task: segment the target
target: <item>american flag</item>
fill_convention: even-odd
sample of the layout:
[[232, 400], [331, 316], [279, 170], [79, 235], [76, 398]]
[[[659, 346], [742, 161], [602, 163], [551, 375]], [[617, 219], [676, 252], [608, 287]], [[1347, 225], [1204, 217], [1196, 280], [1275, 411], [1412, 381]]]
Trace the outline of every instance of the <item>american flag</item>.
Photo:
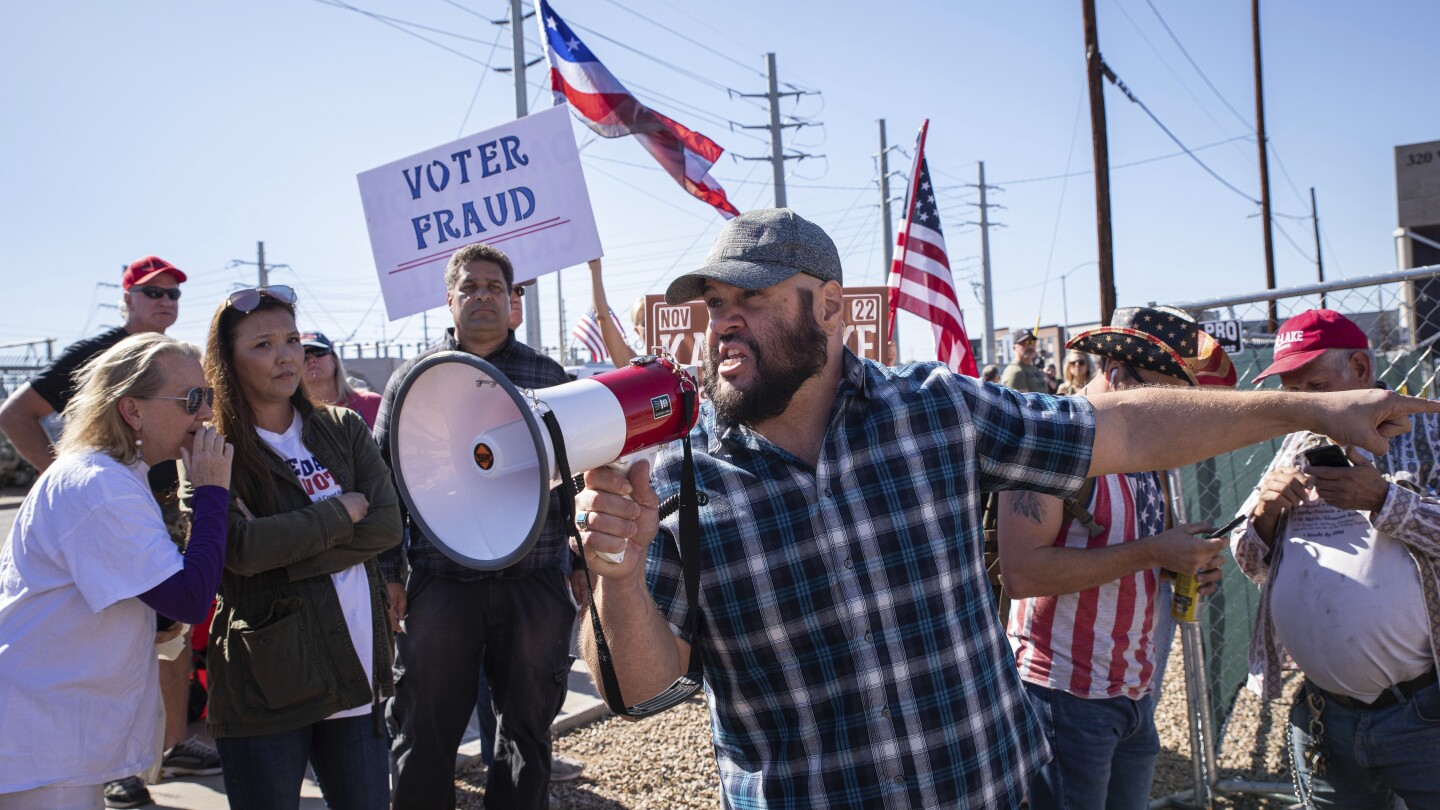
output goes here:
[[890, 321], [892, 331], [896, 320], [896, 309], [903, 309], [931, 322], [935, 333], [937, 358], [956, 372], [978, 377], [977, 365], [971, 348], [956, 294], [940, 223], [937, 204], [924, 153], [928, 119], [922, 125], [917, 141], [915, 163], [906, 204], [906, 214], [898, 233], [888, 284], [890, 291]]
[[724, 189], [707, 172], [725, 151], [705, 136], [689, 129], [641, 104], [575, 35], [568, 25], [556, 15], [546, 0], [539, 0], [539, 21], [550, 69], [551, 84], [557, 106], [568, 102], [577, 118], [602, 137], [613, 138], [634, 135], [673, 179], [694, 196], [713, 206], [728, 220], [740, 213], [728, 200]]
[[[572, 329], [572, 339], [584, 345], [590, 352], [592, 356], [592, 362], [599, 363], [608, 360], [609, 356], [605, 347], [602, 333], [595, 308], [591, 307]], [[608, 314], [622, 338], [628, 340], [627, 334], [623, 324], [611, 308]]]

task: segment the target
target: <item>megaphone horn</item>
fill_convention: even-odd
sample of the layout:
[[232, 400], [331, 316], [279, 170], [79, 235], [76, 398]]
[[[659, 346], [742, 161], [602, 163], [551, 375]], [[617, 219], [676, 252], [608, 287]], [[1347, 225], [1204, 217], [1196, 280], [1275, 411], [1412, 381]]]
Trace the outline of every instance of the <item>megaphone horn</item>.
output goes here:
[[509, 567], [529, 552], [538, 539], [548, 514], [551, 487], [561, 484], [554, 446], [542, 418], [547, 409], [557, 421], [573, 475], [611, 463], [624, 468], [664, 444], [685, 437], [698, 419], [698, 397], [691, 397], [692, 408], [684, 409], [684, 393], [696, 391], [695, 379], [670, 357], [642, 356], [616, 371], [536, 391], [518, 388], [491, 364], [469, 353], [446, 351], [424, 358], [406, 374], [394, 400], [390, 434], [391, 456], [399, 491], [415, 524], [441, 551], [461, 565], [489, 572]]

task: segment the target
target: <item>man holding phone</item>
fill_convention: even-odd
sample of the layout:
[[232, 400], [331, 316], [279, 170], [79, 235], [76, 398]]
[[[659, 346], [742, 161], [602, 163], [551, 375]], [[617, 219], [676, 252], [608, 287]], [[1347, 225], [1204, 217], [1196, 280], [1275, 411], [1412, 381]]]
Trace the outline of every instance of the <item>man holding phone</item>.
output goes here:
[[[1202, 593], [1212, 593], [1220, 576], [1224, 539], [1214, 539], [1209, 523], [1167, 524], [1168, 499], [1161, 472], [1143, 472], [1092, 477], [1071, 500], [1022, 489], [999, 494], [998, 539], [1002, 582], [1012, 601], [1006, 629], [1021, 679], [1055, 757], [1030, 780], [1029, 802], [1036, 809], [1072, 807], [1145, 808], [1160, 745], [1153, 719], [1154, 699], [1173, 629], [1161, 580], [1162, 570], [1198, 575]], [[1224, 351], [1186, 314], [1169, 308], [1137, 307], [1116, 309], [1110, 325], [1077, 334], [1066, 348], [1100, 357], [1100, 371], [1079, 394], [1088, 397], [1149, 386], [1184, 388], [1206, 385], [1234, 387], [1235, 371]]]
[[[1241, 513], [1247, 518], [1230, 536], [1238, 565], [1263, 590], [1250, 652], [1250, 687], [1268, 701], [1280, 696], [1280, 668], [1288, 656], [1306, 676], [1290, 716], [1290, 752], [1298, 792], [1317, 807], [1390, 807], [1398, 796], [1410, 807], [1440, 807], [1440, 774], [1434, 754], [1440, 747], [1440, 689], [1436, 680], [1440, 633], [1440, 501], [1436, 491], [1440, 422], [1434, 415], [1412, 416], [1412, 430], [1392, 441], [1388, 454], [1373, 458], [1363, 449], [1338, 447], [1326, 437], [1304, 431], [1288, 436]], [[1364, 389], [1375, 386], [1375, 360], [1364, 332], [1344, 315], [1328, 310], [1311, 310], [1291, 318], [1278, 330], [1273, 363], [1256, 380], [1278, 374], [1284, 390], [1315, 393]]]

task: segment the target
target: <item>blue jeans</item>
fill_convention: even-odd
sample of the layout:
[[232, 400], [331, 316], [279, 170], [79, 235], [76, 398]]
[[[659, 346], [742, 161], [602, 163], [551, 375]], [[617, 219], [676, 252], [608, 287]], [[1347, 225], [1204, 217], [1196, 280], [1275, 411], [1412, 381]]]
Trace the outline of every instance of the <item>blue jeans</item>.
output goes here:
[[312, 766], [328, 807], [346, 810], [386, 810], [389, 806], [389, 766], [386, 735], [376, 727], [377, 718], [373, 714], [323, 721], [290, 732], [243, 737], [226, 737], [215, 740], [223, 764], [225, 792], [232, 810], [282, 810], [298, 808], [307, 763]]
[[544, 810], [548, 804], [551, 758], [551, 726], [566, 696], [570, 662], [569, 642], [576, 611], [569, 599], [567, 580], [558, 569], [541, 569], [522, 576], [463, 581], [412, 570], [407, 586], [407, 632], [397, 637], [396, 694], [387, 707], [393, 736], [391, 753], [396, 765], [395, 810], [444, 810], [455, 807], [454, 769], [456, 753], [475, 705], [482, 668], [491, 690], [498, 724], [493, 762], [487, 773], [486, 807], [510, 810]]
[[1035, 810], [1059, 809], [1072, 810], [1142, 810], [1149, 806], [1149, 793], [1160, 746], [1153, 720], [1153, 703], [1148, 697], [1137, 700], [1121, 697], [1106, 699], [1083, 699], [1062, 691], [1025, 683], [1025, 688], [1055, 757], [1032, 778], [1029, 789], [1029, 806]]
[[1352, 709], [1327, 699], [1322, 711], [1325, 776], [1316, 778], [1305, 766], [1303, 751], [1308, 746], [1310, 713], [1305, 704], [1305, 695], [1311, 688], [1307, 682], [1290, 713], [1292, 757], [1303, 785], [1309, 785], [1315, 808], [1391, 808], [1398, 796], [1411, 810], [1440, 807], [1440, 723], [1440, 684], [1431, 684], [1397, 705], [1377, 710]]

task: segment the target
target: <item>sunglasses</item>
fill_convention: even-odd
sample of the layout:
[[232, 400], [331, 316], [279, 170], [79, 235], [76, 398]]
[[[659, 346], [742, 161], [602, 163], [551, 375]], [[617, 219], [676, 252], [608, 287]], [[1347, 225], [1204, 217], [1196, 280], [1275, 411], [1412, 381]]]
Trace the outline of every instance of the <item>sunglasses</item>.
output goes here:
[[131, 292], [139, 292], [149, 299], [154, 300], [158, 300], [164, 297], [168, 297], [172, 301], [177, 301], [180, 299], [182, 292], [179, 288], [166, 288], [154, 286], [139, 286], [131, 288]]
[[331, 355], [332, 350], [320, 347], [306, 347], [304, 353], [307, 358], [322, 358]]
[[293, 288], [283, 285], [253, 288], [239, 290], [230, 294], [227, 298], [227, 305], [239, 311], [247, 313], [256, 309], [259, 305], [263, 297], [268, 297], [287, 305], [292, 305], [297, 301], [297, 296]]
[[144, 397], [144, 399], [161, 400], [172, 400], [184, 402], [187, 414], [194, 415], [199, 411], [202, 405], [213, 405], [214, 395], [214, 388], [207, 388], [195, 387], [189, 389], [184, 397], [164, 397], [160, 396]]

